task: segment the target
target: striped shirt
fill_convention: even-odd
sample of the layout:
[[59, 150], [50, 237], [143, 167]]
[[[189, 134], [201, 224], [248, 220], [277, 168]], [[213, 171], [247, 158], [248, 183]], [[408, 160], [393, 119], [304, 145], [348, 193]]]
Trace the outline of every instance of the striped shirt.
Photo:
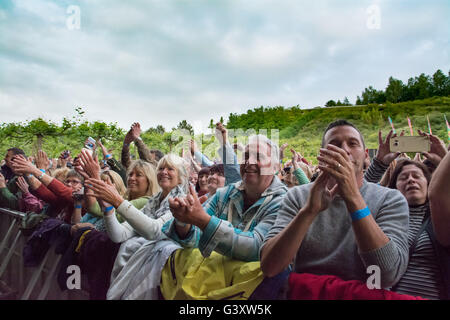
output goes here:
[[[430, 238], [427, 232], [423, 231], [419, 237], [405, 273], [397, 284], [393, 291], [414, 296], [420, 296], [429, 299], [439, 299], [439, 293], [444, 290], [442, 277], [435, 252]], [[409, 246], [411, 246], [418, 232], [421, 227], [426, 213], [429, 209], [427, 204], [416, 207], [410, 207], [408, 239]]]
[[385, 173], [389, 166], [384, 164], [380, 161], [378, 159], [374, 158], [371, 163], [371, 164], [367, 169], [364, 175], [364, 179], [369, 182], [376, 183], [378, 184], [381, 180], [383, 176], [384, 172]]

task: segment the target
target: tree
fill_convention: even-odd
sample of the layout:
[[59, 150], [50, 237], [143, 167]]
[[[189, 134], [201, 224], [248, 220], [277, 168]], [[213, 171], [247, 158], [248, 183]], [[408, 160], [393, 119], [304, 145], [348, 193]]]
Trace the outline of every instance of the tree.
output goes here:
[[348, 97], [345, 97], [343, 101], [343, 105], [346, 106], [351, 106], [351, 102], [350, 104]]
[[165, 129], [162, 125], [158, 125], [156, 128], [156, 132], [160, 134], [164, 134], [165, 133]]
[[423, 73], [417, 78], [415, 85], [417, 88], [417, 96], [413, 98], [418, 99], [424, 99], [429, 97], [432, 96], [432, 84], [429, 76], [428, 76]]
[[324, 105], [327, 107], [331, 107], [336, 106], [336, 102], [334, 100], [330, 100]]
[[4, 126], [2, 131], [2, 135], [6, 137], [11, 137], [20, 140], [24, 140], [26, 144], [33, 144], [35, 151], [41, 150], [44, 140], [49, 137], [55, 137], [63, 135], [67, 130], [73, 126], [73, 123], [66, 119], [65, 118], [61, 127], [51, 122], [48, 122], [41, 118], [39, 118], [23, 123], [10, 123]]
[[438, 70], [433, 74], [432, 79], [432, 89], [433, 95], [440, 96], [444, 96], [450, 94], [450, 82], [449, 80], [441, 70]]
[[177, 129], [183, 129], [188, 130], [191, 135], [194, 135], [194, 131], [192, 126], [189, 124], [188, 124], [186, 120], [182, 120], [177, 126]]
[[375, 103], [380, 104], [385, 102], [386, 100], [386, 96], [383, 90], [378, 91], [371, 86], [368, 87], [370, 88], [365, 88], [364, 92], [362, 94], [362, 104], [366, 104]]
[[416, 79], [411, 77], [412, 78], [409, 78], [407, 83], [405, 87], [404, 87], [402, 99], [401, 101], [410, 101], [414, 100], [417, 95], [417, 88], [415, 84], [416, 83]]
[[361, 96], [357, 96], [357, 98], [355, 104], [358, 105], [362, 105], [363, 103], [360, 97]]
[[404, 86], [401, 80], [393, 79], [395, 78], [391, 77], [389, 79], [389, 83], [386, 89], [386, 100], [393, 103], [396, 103], [401, 101], [403, 94], [403, 88]]
[[161, 125], [159, 125], [155, 128], [151, 127], [144, 133], [152, 134], [156, 134], [163, 135], [165, 132], [165, 128]]

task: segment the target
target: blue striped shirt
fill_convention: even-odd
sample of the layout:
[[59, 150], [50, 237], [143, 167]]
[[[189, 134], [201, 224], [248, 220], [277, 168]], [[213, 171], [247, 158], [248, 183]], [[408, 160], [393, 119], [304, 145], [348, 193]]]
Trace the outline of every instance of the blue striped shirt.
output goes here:
[[242, 180], [217, 190], [216, 194], [204, 205], [204, 209], [211, 217], [210, 221], [204, 231], [197, 227], [192, 225], [185, 239], [180, 239], [175, 229], [174, 220], [168, 221], [163, 227], [163, 232], [170, 238], [178, 242], [184, 247], [198, 247], [204, 257], [207, 257], [214, 251], [237, 260], [250, 261], [259, 261], [259, 252], [265, 236], [275, 221], [282, 200], [287, 191], [287, 187], [275, 176], [270, 186], [262, 193], [261, 198], [244, 212], [244, 186]]

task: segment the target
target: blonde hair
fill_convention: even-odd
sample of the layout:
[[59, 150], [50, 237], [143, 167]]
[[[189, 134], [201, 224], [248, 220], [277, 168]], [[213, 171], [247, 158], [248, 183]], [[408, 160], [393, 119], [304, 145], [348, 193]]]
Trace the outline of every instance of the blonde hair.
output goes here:
[[189, 179], [187, 167], [190, 165], [187, 161], [180, 157], [172, 153], [169, 153], [159, 160], [156, 170], [159, 171], [160, 168], [168, 167], [176, 169], [178, 173], [179, 185], [180, 183], [183, 187], [187, 187], [188, 183], [188, 177]]
[[53, 177], [59, 181], [64, 182], [66, 179], [67, 175], [70, 170], [69, 168], [65, 167], [63, 168], [59, 168], [53, 171], [52, 173], [52, 177]]
[[[153, 166], [149, 163], [140, 159], [132, 161], [130, 165], [127, 170], [127, 181], [131, 172], [135, 170], [144, 174], [147, 178], [148, 186], [146, 191], [145, 196], [151, 196], [157, 193], [160, 189], [158, 184], [155, 170]], [[129, 200], [134, 200], [129, 198], [130, 196], [129, 192], [127, 189], [126, 196]]]
[[125, 186], [124, 182], [120, 175], [115, 172], [111, 170], [106, 170], [101, 173], [100, 178], [104, 181], [108, 176], [120, 195], [123, 197], [125, 196], [127, 190]]

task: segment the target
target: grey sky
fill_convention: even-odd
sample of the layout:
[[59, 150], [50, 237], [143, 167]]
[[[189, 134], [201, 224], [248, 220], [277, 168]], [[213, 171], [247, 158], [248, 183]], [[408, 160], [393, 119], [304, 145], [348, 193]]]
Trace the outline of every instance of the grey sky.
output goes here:
[[[286, 107], [297, 105], [308, 108], [323, 105], [330, 99], [343, 99], [346, 95], [352, 103], [365, 87], [371, 86], [384, 90], [389, 76], [404, 80], [421, 73], [432, 74], [439, 68], [446, 74], [450, 68], [450, 1], [428, 1], [301, 1], [297, 0], [263, 1], [138, 0], [132, 1], [88, 0], [0, 0], [0, 122], [23, 121], [40, 116], [56, 122], [75, 114], [74, 107], [81, 106], [86, 112], [86, 119], [116, 122], [125, 130], [135, 121], [139, 121], [144, 129], [161, 124], [168, 130], [184, 119], [200, 129], [205, 129], [211, 119], [227, 118], [229, 113], [243, 113], [253, 107], [282, 105]], [[80, 28], [71, 30], [66, 23], [76, 21], [74, 11], [67, 11], [71, 5], [80, 8]]]

